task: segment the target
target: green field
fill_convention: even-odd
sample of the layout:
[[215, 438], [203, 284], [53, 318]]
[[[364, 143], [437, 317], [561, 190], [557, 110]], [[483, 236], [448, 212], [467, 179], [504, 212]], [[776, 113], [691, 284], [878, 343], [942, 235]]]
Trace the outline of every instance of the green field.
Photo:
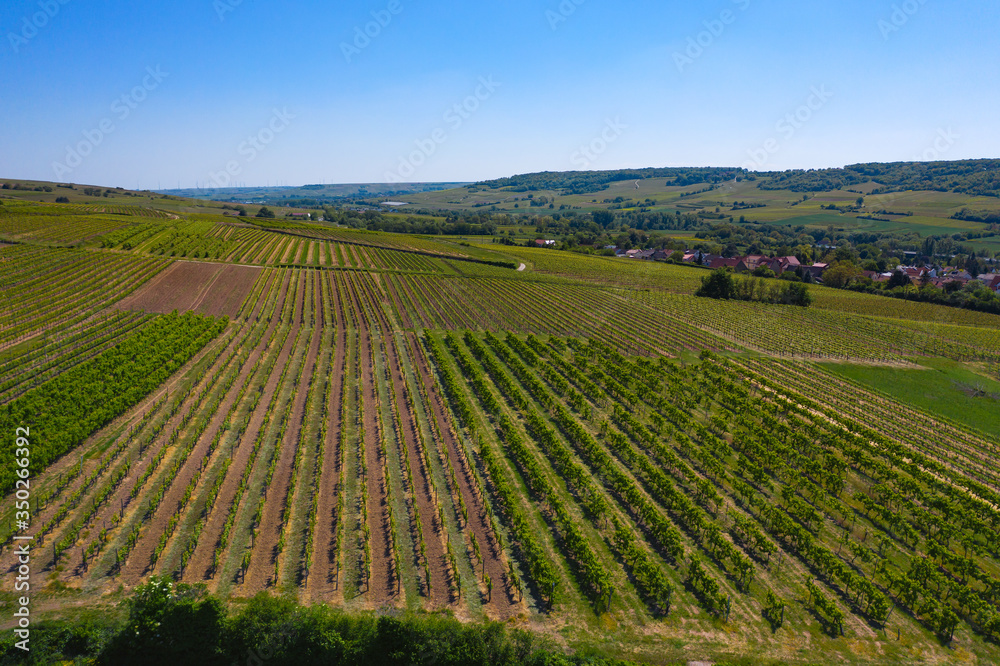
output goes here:
[[920, 369], [907, 369], [845, 364], [822, 364], [827, 370], [930, 412], [1000, 438], [1000, 379], [995, 374], [991, 378], [986, 371], [975, 372], [965, 365], [946, 359], [914, 358], [914, 362], [920, 365]]

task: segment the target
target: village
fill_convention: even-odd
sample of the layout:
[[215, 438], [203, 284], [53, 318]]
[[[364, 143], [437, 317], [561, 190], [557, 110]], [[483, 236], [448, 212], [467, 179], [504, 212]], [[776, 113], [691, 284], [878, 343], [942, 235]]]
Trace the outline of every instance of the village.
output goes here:
[[[781, 256], [749, 255], [737, 257], [727, 257], [692, 251], [622, 249], [607, 247], [614, 250], [615, 257], [629, 259], [652, 261], [668, 261], [702, 266], [712, 269], [727, 268], [736, 273], [752, 273], [769, 277], [773, 275], [779, 277], [789, 273], [806, 282], [824, 283], [823, 276], [832, 264], [819, 262], [809, 264], [800, 262], [796, 256]], [[898, 265], [894, 270], [882, 272], [859, 270], [859, 278], [866, 278], [876, 283], [890, 283], [897, 273], [908, 278], [909, 284], [920, 286], [927, 284], [947, 290], [960, 288], [975, 280], [994, 293], [1000, 294], [1000, 273], [993, 272], [974, 275], [965, 270], [951, 266], [918, 266]], [[908, 284], [902, 277], [897, 277], [892, 287]]]

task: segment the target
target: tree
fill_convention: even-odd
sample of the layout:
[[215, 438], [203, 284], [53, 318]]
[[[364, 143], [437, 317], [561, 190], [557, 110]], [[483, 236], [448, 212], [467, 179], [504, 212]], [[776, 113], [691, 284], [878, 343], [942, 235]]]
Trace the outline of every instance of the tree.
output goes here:
[[892, 288], [910, 286], [912, 282], [909, 276], [904, 271], [897, 270], [891, 276], [887, 284], [887, 288], [892, 289]]
[[723, 266], [711, 272], [713, 273], [702, 279], [702, 285], [696, 293], [696, 296], [720, 299], [729, 299], [733, 297], [735, 293], [735, 285], [733, 277]]
[[851, 261], [835, 261], [822, 275], [823, 282], [825, 285], [837, 288], [841, 288], [849, 286], [859, 278], [862, 273]]
[[275, 216], [274, 212], [265, 206], [262, 206], [256, 215], [257, 218], [273, 219]]

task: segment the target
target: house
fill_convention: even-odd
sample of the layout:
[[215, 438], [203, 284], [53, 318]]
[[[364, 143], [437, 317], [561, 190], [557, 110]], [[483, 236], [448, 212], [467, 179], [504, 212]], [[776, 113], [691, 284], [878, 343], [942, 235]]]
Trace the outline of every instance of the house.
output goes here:
[[554, 246], [557, 242], [554, 240], [536, 239], [535, 242], [536, 246], [541, 247]]
[[765, 267], [773, 271], [776, 275], [780, 275], [786, 269], [781, 257], [764, 260], [759, 266]]
[[881, 273], [873, 271], [863, 271], [863, 275], [871, 279], [872, 281], [882, 283], [887, 282], [892, 278], [893, 273], [889, 272]]
[[814, 279], [820, 279], [822, 275], [827, 269], [830, 265], [826, 263], [814, 263], [810, 266], [803, 266], [803, 270], [811, 273]]
[[682, 261], [686, 263], [696, 263], [698, 256], [696, 253], [685, 253], [683, 256]]
[[635, 256], [635, 258], [643, 260], [653, 260], [654, 256], [657, 251], [653, 249], [646, 250], [639, 251]]
[[735, 270], [737, 266], [741, 261], [739, 258], [733, 258], [713, 257], [707, 265], [712, 269], [716, 269], [722, 267], [727, 267]]
[[776, 257], [772, 259], [766, 260], [762, 263], [765, 265], [777, 275], [781, 274], [788, 271], [793, 271], [801, 265], [796, 256], [787, 256], [785, 257]]
[[996, 293], [1000, 295], [1000, 276], [996, 276], [991, 282], [987, 287]]
[[655, 260], [662, 261], [669, 259], [674, 252], [663, 249], [654, 252], [653, 257], [651, 257]]

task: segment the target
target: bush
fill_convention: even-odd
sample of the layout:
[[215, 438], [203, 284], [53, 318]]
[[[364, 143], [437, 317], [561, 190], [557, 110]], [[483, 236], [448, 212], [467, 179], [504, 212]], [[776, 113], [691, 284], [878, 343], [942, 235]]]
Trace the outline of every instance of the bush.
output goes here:
[[97, 663], [114, 665], [135, 663], [143, 665], [189, 663], [221, 663], [221, 639], [225, 610], [218, 598], [207, 596], [204, 586], [176, 585], [165, 577], [152, 577], [150, 582], [137, 588], [128, 602], [129, 616], [125, 626], [114, 638], [100, 656]]
[[626, 666], [626, 662], [590, 657], [570, 657], [545, 645], [532, 633], [496, 622], [465, 625], [446, 613], [416, 614], [392, 611], [381, 616], [370, 613], [350, 613], [321, 604], [305, 607], [288, 598], [259, 594], [227, 616], [220, 599], [206, 594], [204, 587], [173, 583], [167, 578], [155, 578], [136, 588], [127, 604], [128, 618], [123, 622], [104, 617], [94, 626], [80, 622], [42, 623], [32, 627], [32, 650], [26, 663], [23, 651], [14, 647], [12, 631], [0, 643], [0, 664], [48, 664], [72, 658], [81, 663], [154, 666], [161, 664], [266, 664], [270, 666], [304, 666], [308, 664], [482, 666], [555, 666], [559, 665]]

